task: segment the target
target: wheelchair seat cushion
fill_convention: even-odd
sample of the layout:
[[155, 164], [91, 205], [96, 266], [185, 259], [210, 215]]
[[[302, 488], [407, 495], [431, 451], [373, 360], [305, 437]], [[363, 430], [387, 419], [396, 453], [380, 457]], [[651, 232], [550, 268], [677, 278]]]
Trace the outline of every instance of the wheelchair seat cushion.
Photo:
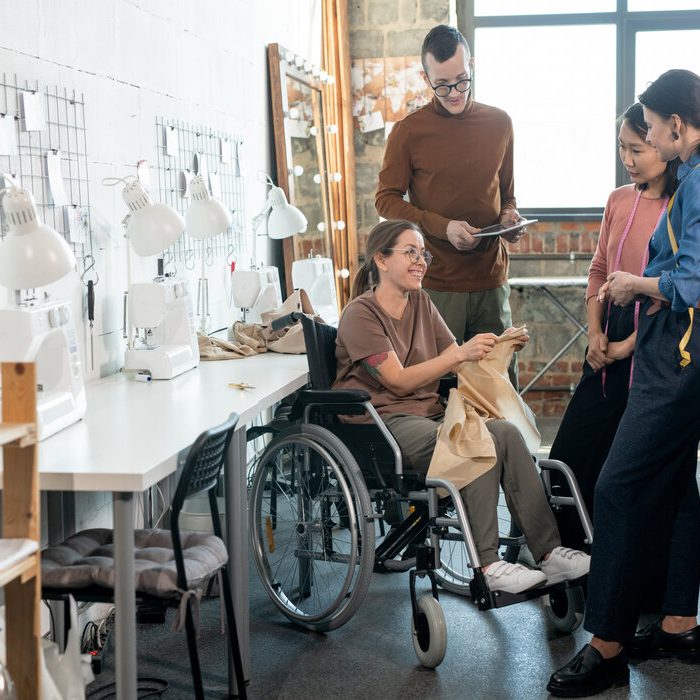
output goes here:
[[[50, 547], [42, 552], [42, 585], [52, 588], [81, 589], [95, 585], [114, 590], [115, 580], [114, 539], [112, 529], [92, 529], [77, 533], [59, 545]], [[135, 572], [135, 588], [139, 592], [162, 598], [178, 597], [182, 592], [177, 587], [177, 575], [171, 534], [169, 530], [136, 530], [134, 540]], [[206, 580], [226, 563], [228, 557], [224, 542], [214, 535], [194, 532], [180, 532], [184, 564], [189, 589], [195, 588]]]

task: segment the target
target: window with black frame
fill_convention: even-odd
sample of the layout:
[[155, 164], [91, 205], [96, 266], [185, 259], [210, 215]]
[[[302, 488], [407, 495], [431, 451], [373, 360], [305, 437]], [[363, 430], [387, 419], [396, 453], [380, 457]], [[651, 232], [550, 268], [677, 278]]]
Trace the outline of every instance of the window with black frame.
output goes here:
[[616, 155], [616, 118], [649, 83], [672, 66], [700, 72], [700, 3], [696, 0], [503, 0], [463, 0], [457, 4], [459, 25], [472, 46], [475, 60], [473, 91], [476, 100], [503, 108], [513, 118], [515, 134], [515, 172], [519, 210], [528, 217], [549, 218], [600, 214], [610, 191], [626, 181]]

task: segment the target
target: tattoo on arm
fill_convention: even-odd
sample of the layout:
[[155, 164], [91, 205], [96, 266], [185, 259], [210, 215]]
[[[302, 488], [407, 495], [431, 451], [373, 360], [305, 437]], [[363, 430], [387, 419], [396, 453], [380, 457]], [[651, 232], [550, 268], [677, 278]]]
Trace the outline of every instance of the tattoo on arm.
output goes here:
[[375, 379], [381, 375], [380, 366], [388, 357], [388, 352], [382, 352], [370, 356], [362, 360], [361, 363], [367, 372]]

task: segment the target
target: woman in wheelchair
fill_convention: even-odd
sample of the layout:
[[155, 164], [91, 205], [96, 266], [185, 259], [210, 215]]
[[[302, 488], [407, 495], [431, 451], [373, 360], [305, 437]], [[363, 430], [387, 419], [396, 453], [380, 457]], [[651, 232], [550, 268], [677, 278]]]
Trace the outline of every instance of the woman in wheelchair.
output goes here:
[[[439, 379], [465, 361], [482, 359], [495, 347], [496, 335], [483, 332], [459, 346], [427, 294], [421, 288], [423, 275], [431, 260], [419, 228], [408, 221], [384, 221], [375, 226], [368, 236], [366, 261], [354, 281], [352, 301], [345, 307], [338, 328], [336, 352], [337, 374], [333, 389], [360, 389], [370, 393], [371, 401], [402, 449], [405, 468], [424, 473], [428, 470], [444, 408], [438, 393]], [[557, 525], [532, 458], [519, 430], [507, 420], [492, 419], [486, 423], [496, 449], [496, 465], [460, 490], [487, 583], [491, 590], [518, 593], [548, 583], [579, 578], [588, 572], [590, 559], [584, 552], [561, 547]], [[523, 533], [539, 569], [530, 569], [518, 563], [510, 564], [498, 558], [498, 512], [499, 484], [503, 489], [509, 510]], [[370, 422], [368, 415], [344, 416], [346, 422]], [[523, 335], [522, 346], [528, 341], [527, 335]]]

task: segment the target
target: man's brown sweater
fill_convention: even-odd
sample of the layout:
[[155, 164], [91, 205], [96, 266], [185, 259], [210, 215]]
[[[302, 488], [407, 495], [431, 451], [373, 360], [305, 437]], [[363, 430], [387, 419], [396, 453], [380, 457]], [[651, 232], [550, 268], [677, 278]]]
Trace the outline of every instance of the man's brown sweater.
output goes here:
[[[426, 246], [435, 258], [423, 281], [426, 288], [442, 291], [479, 291], [496, 288], [507, 282], [508, 256], [501, 236], [485, 237], [473, 251], [460, 252], [447, 240], [446, 229], [450, 220], [467, 221], [470, 225], [481, 228], [496, 223], [506, 209], [515, 208], [513, 173], [513, 132], [510, 117], [502, 110], [470, 100], [461, 115], [450, 115], [434, 97], [432, 102], [396, 123], [388, 139], [376, 197], [376, 207], [379, 214], [388, 219], [405, 219], [417, 224], [425, 234]], [[405, 192], [409, 192], [410, 202], [403, 200]]]

